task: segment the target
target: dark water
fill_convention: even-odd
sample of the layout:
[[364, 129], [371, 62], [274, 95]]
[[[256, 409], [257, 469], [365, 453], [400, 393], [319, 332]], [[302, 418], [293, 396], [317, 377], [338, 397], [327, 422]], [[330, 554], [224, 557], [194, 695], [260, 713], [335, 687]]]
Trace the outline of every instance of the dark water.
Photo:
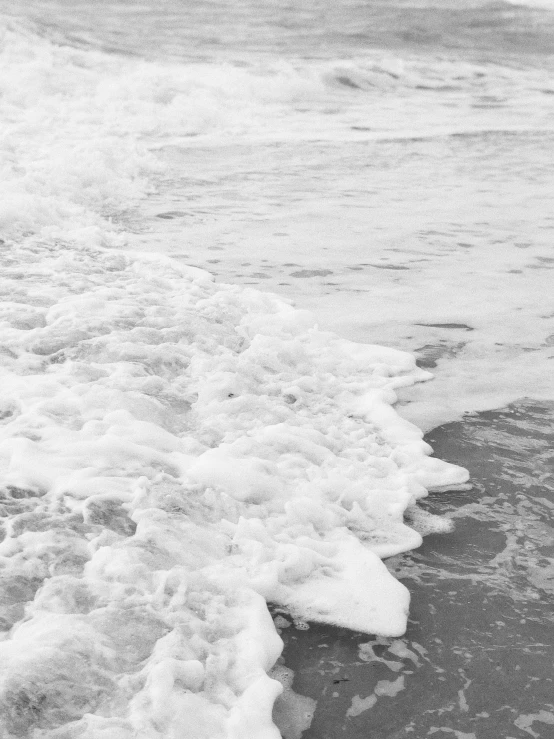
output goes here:
[[554, 529], [551, 522], [554, 505], [554, 403], [540, 405], [529, 401], [498, 411], [483, 413], [437, 429], [427, 437], [439, 457], [469, 467], [473, 490], [432, 496], [426, 504], [431, 511], [451, 514], [457, 524], [454, 534], [427, 536], [421, 549], [388, 562], [412, 593], [411, 614], [407, 635], [401, 640], [385, 639], [314, 625], [307, 631], [284, 628], [285, 663], [296, 672], [294, 690], [317, 700], [315, 719], [303, 739], [398, 739], [402, 738], [517, 739], [554, 737], [554, 690], [552, 668], [554, 660]]

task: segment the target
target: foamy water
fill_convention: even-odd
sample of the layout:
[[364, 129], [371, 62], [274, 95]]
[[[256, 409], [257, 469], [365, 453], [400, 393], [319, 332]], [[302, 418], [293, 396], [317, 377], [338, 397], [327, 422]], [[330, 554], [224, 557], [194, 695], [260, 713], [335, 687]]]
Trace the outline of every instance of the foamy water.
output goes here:
[[[107, 7], [98, 24], [85, 3], [29, 4], [28, 17], [9, 20], [2, 37], [0, 180], [2, 375], [0, 402], [3, 531], [2, 566], [1, 718], [6, 736], [51, 739], [157, 737], [277, 737], [272, 704], [283, 689], [298, 732], [309, 723], [310, 706], [290, 693], [290, 678], [274, 666], [283, 646], [265, 604], [273, 601], [301, 621], [312, 620], [396, 638], [405, 630], [410, 595], [381, 560], [420, 545], [423, 533], [449, 530], [450, 522], [416, 507], [429, 490], [465, 486], [466, 471], [433, 458], [416, 424], [426, 426], [527, 395], [552, 398], [551, 365], [554, 309], [549, 302], [551, 278], [549, 194], [554, 82], [549, 63], [379, 49], [354, 43], [356, 13], [322, 54], [315, 7], [307, 14], [306, 55], [300, 55], [302, 21], [272, 42], [269, 30], [288, 26], [262, 13], [255, 42], [247, 43], [252, 6], [241, 6], [234, 34], [219, 37], [225, 24], [201, 24], [187, 41], [166, 22], [140, 55], [146, 29], [122, 3]], [[144, 20], [170, 17], [141, 6]], [[432, 376], [401, 349], [416, 351]], [[390, 697], [399, 686], [382, 685]], [[122, 35], [125, 12], [131, 31]]]

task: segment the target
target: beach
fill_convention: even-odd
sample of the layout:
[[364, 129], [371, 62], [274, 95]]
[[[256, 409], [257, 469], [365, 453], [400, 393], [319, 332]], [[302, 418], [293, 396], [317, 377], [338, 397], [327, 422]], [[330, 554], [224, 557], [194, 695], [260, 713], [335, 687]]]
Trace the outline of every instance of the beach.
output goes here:
[[293, 689], [318, 701], [311, 729], [304, 737], [405, 737], [456, 736], [464, 739], [505, 737], [552, 736], [554, 720], [551, 708], [552, 552], [552, 405], [526, 402], [498, 411], [485, 413], [434, 430], [427, 438], [441, 457], [470, 468], [473, 490], [428, 499], [431, 510], [451, 515], [457, 527], [451, 534], [427, 537], [420, 549], [392, 560], [389, 565], [412, 593], [411, 614], [406, 635], [401, 639], [380, 639], [312, 624], [307, 632], [290, 625], [283, 630], [285, 663], [295, 671]]
[[299, 3], [97, 0], [30, 0], [22, 7], [0, 2], [0, 172], [0, 731], [9, 739], [323, 739], [333, 737], [507, 739], [554, 736], [551, 682], [552, 577], [552, 455], [554, 324], [551, 192], [554, 188], [554, 9], [550, 3], [320, 0]]

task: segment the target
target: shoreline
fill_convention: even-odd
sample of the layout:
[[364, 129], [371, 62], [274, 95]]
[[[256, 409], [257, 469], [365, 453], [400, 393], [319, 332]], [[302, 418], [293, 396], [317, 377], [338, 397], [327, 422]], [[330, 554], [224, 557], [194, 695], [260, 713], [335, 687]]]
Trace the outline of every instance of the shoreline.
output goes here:
[[318, 701], [313, 723], [302, 739], [329, 739], [344, 736], [350, 739], [398, 739], [402, 737], [484, 739], [539, 737], [554, 729], [551, 667], [554, 650], [549, 641], [552, 625], [552, 601], [554, 594], [554, 571], [552, 530], [548, 514], [554, 507], [554, 477], [548, 470], [553, 439], [554, 404], [524, 401], [504, 409], [481, 413], [433, 430], [425, 438], [440, 458], [469, 468], [474, 489], [428, 496], [425, 507], [433, 513], [445, 513], [457, 523], [454, 533], [427, 536], [419, 549], [393, 558], [386, 564], [411, 592], [410, 620], [405, 636], [398, 639], [374, 638], [329, 626], [311, 625], [309, 630], [282, 629], [284, 664], [295, 672], [294, 691]]
[[[208, 11], [191, 25], [182, 2], [165, 30], [172, 45], [191, 36], [203, 59], [150, 59], [143, 42], [130, 57], [100, 43], [98, 22], [75, 46], [68, 0], [55, 33], [18, 11], [3, 31], [2, 53], [6, 66], [2, 104], [7, 133], [2, 224], [2, 353], [0, 535], [3, 593], [0, 603], [0, 724], [12, 739], [38, 734], [77, 739], [147, 736], [278, 737], [270, 719], [280, 680], [288, 694], [295, 675], [280, 660], [282, 645], [265, 604], [276, 602], [298, 617], [343, 625], [343, 629], [277, 622], [298, 661], [295, 689], [275, 707], [304, 721], [283, 729], [284, 739], [300, 739], [308, 715], [316, 717], [306, 739], [454, 736], [465, 739], [527, 739], [541, 723], [554, 726], [545, 598], [553, 589], [550, 477], [546, 466], [552, 437], [541, 429], [554, 411], [536, 402], [434, 431], [435, 459], [418, 431], [461, 417], [466, 410], [500, 407], [533, 386], [536, 398], [554, 398], [550, 369], [554, 327], [541, 299], [550, 289], [552, 219], [543, 201], [554, 185], [551, 163], [552, 71], [522, 52], [522, 66], [410, 52], [410, 45], [357, 56], [348, 33], [331, 49], [325, 18], [314, 14], [314, 46], [326, 37], [329, 59], [304, 54], [308, 38], [303, 9], [281, 8], [294, 22], [283, 31], [280, 12], [248, 12], [243, 29], [255, 41], [243, 63], [229, 64], [220, 54], [237, 50], [237, 29]], [[118, 38], [132, 41], [134, 12], [127, 0], [124, 30], [112, 2], [102, 19], [115, 23]], [[140, 29], [159, 30], [164, 12], [146, 3]], [[458, 492], [428, 497], [419, 517], [410, 503], [428, 491], [460, 484]], [[439, 459], [451, 455], [483, 474], [471, 492], [466, 471]], [[458, 525], [451, 536], [442, 536], [444, 510]], [[418, 384], [436, 363], [438, 371], [432, 385]], [[343, 20], [359, 31], [350, 8]]]

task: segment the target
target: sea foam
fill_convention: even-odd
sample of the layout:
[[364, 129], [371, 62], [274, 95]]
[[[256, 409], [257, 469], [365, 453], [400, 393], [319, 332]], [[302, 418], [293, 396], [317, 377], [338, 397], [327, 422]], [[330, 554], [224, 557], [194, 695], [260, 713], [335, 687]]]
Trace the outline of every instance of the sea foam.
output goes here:
[[275, 603], [299, 619], [319, 621], [392, 637], [404, 633], [409, 593], [388, 571], [381, 559], [420, 545], [422, 535], [404, 521], [418, 520], [413, 508], [428, 489], [464, 484], [467, 472], [431, 457], [420, 431], [394, 412], [395, 390], [429, 378], [409, 354], [377, 346], [356, 344], [318, 330], [312, 317], [269, 294], [214, 282], [208, 273], [159, 256], [124, 252], [123, 214], [148, 192], [158, 164], [141, 141], [165, 109], [170, 124], [175, 111], [149, 67], [146, 101], [137, 88], [145, 70], [117, 59], [56, 46], [9, 30], [4, 39], [3, 58], [12, 74], [3, 76], [2, 114], [6, 135], [2, 142], [3, 190], [0, 211], [3, 241], [0, 247], [0, 461], [1, 479], [0, 724], [5, 739], [125, 739], [278, 738], [271, 710], [284, 685], [269, 675], [283, 648], [266, 604]]
[[409, 593], [388, 571], [380, 559], [419, 545], [421, 536], [403, 522], [403, 513], [431, 488], [464, 483], [468, 473], [431, 457], [419, 431], [392, 410], [396, 389], [428, 377], [408, 354], [380, 347], [355, 344], [316, 329], [310, 316], [269, 295], [215, 283], [208, 274], [161, 257], [135, 256], [90, 246], [51, 249], [37, 243], [13, 248], [5, 256], [0, 289], [7, 301], [2, 324], [2, 381], [0, 455], [4, 525], [1, 667], [2, 719], [7, 735], [56, 737], [143, 736], [278, 736], [271, 722], [271, 707], [282, 686], [267, 677], [282, 649], [265, 602], [277, 603], [298, 617], [391, 636], [404, 633]]
[[[492, 89], [499, 98], [510, 98], [510, 110], [503, 116], [503, 127], [510, 131], [530, 128], [528, 109], [536, 107], [532, 129], [552, 129], [550, 109], [540, 105], [551, 82], [549, 73], [444, 60], [432, 62], [384, 58], [377, 54], [361, 59], [322, 61], [278, 60], [271, 63], [252, 58], [240, 65], [229, 62], [176, 64], [128, 59], [95, 51], [59, 46], [13, 23], [2, 32], [0, 46], [3, 70], [0, 82], [2, 133], [0, 144], [0, 228], [4, 236], [19, 237], [44, 230], [60, 234], [84, 227], [105, 226], [110, 217], [118, 219], [138, 200], [154, 190], [153, 180], [160, 174], [160, 163], [153, 152], [172, 143], [187, 146], [298, 140], [335, 140], [444, 135], [450, 133], [498, 129], [495, 110], [471, 108], [471, 117], [459, 114], [468, 102]], [[435, 94], [433, 119], [429, 118], [429, 98]], [[393, 89], [398, 95], [383, 95]]]

